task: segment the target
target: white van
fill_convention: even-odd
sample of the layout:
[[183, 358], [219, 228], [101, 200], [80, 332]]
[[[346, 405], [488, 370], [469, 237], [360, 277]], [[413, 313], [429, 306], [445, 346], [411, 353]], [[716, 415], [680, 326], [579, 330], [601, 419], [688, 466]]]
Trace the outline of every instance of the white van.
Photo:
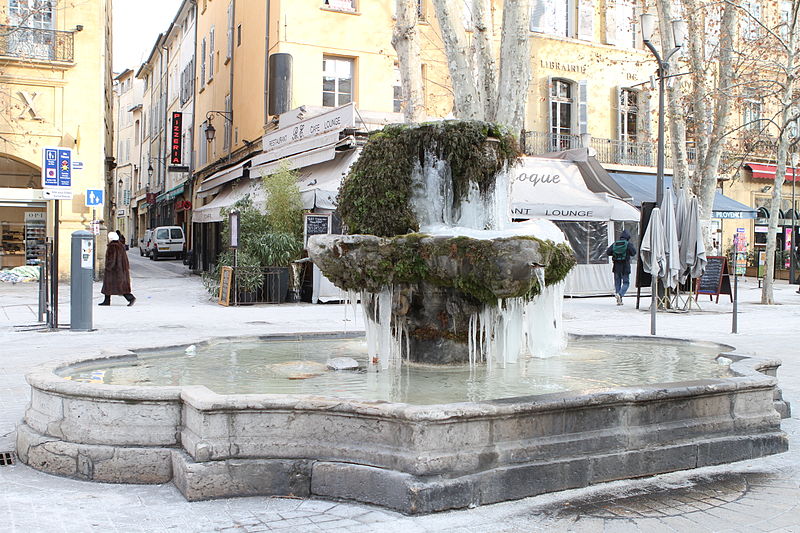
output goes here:
[[151, 241], [153, 230], [148, 229], [144, 233], [143, 237], [140, 239], [139, 246], [140, 256], [149, 255], [150, 251]]
[[173, 256], [180, 259], [184, 257], [185, 238], [183, 230], [180, 226], [163, 226], [154, 228], [151, 238], [151, 244], [149, 248], [149, 256], [151, 260], [156, 260], [165, 256]]

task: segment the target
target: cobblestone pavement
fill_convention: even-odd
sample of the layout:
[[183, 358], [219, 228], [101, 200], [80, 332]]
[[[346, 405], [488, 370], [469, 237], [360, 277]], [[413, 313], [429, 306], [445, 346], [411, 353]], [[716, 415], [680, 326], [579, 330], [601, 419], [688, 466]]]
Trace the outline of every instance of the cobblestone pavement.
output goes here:
[[[800, 357], [797, 352], [800, 298], [789, 285], [778, 286], [776, 297], [781, 306], [758, 306], [755, 285], [743, 285], [739, 336], [730, 336], [730, 304], [704, 305], [704, 312], [691, 315], [659, 314], [659, 335], [726, 341], [745, 351], [784, 359], [778, 377], [786, 399], [792, 402], [795, 414], [781, 423], [790, 440], [789, 452], [761, 459], [634, 480], [627, 480], [476, 508], [413, 518], [375, 507], [344, 502], [256, 497], [187, 503], [173, 485], [117, 485], [85, 482], [46, 475], [19, 464], [0, 466], [0, 532], [259, 532], [263, 531], [324, 532], [560, 532], [800, 532]], [[192, 342], [214, 336], [357, 328], [359, 323], [345, 317], [342, 305], [288, 305], [225, 309], [208, 302], [196, 277], [177, 277], [133, 257], [137, 305], [128, 309], [119, 304], [95, 313], [96, 333], [24, 331], [13, 326], [33, 323], [35, 288], [28, 285], [0, 286], [0, 452], [13, 450], [13, 429], [22, 416], [29, 393], [23, 374], [41, 362], [97, 353], [112, 347], [132, 348]], [[570, 331], [646, 334], [650, 316], [628, 304], [618, 309], [611, 298], [566, 301], [565, 320]], [[63, 287], [63, 297], [67, 302], [68, 287]]]

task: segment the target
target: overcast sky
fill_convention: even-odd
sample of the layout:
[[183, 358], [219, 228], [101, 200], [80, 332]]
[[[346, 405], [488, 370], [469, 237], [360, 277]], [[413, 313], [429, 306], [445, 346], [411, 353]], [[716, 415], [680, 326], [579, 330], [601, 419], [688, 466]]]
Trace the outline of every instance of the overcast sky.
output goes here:
[[181, 4], [181, 0], [114, 0], [113, 5], [113, 68], [116, 74], [128, 68], [136, 71], [152, 49], [158, 34], [167, 30]]

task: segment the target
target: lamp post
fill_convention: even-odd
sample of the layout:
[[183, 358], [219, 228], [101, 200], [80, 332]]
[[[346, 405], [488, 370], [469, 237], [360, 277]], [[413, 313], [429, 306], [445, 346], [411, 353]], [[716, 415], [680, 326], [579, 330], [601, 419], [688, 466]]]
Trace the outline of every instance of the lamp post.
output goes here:
[[659, 98], [657, 152], [657, 164], [656, 205], [661, 208], [664, 191], [664, 151], [665, 123], [664, 117], [665, 111], [665, 83], [669, 67], [669, 60], [684, 44], [687, 29], [686, 22], [682, 20], [675, 20], [671, 22], [674, 43], [674, 47], [663, 59], [651, 41], [657, 18], [654, 14], [646, 13], [641, 15], [641, 27], [643, 42], [654, 56], [658, 64]]
[[791, 154], [792, 172], [792, 188], [791, 213], [792, 211], [791, 225], [792, 229], [791, 234], [791, 243], [789, 251], [790, 259], [790, 269], [789, 274], [790, 284], [796, 284], [796, 260], [797, 240], [796, 215], [795, 192], [796, 172], [796, 168], [798, 164], [798, 155], [796, 152]]
[[[673, 20], [671, 24], [673, 33], [674, 47], [663, 59], [651, 41], [657, 18], [655, 14], [645, 13], [640, 17], [643, 42], [654, 56], [658, 64], [659, 98], [658, 121], [657, 156], [656, 206], [660, 208], [662, 204], [664, 192], [664, 148], [665, 126], [664, 116], [665, 110], [665, 82], [669, 67], [669, 59], [683, 46], [686, 34], [686, 22], [681, 20]], [[656, 335], [656, 317], [658, 284], [656, 276], [651, 273], [651, 303], [650, 307], [651, 321], [651, 335]]]

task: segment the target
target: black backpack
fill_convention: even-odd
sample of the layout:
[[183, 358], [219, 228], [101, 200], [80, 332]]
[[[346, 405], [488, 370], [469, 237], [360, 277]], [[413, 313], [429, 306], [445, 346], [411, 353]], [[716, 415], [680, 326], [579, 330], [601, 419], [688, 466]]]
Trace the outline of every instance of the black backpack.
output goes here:
[[628, 241], [623, 239], [615, 241], [612, 246], [612, 259], [615, 261], [625, 261], [628, 256], [627, 252], [628, 248]]

